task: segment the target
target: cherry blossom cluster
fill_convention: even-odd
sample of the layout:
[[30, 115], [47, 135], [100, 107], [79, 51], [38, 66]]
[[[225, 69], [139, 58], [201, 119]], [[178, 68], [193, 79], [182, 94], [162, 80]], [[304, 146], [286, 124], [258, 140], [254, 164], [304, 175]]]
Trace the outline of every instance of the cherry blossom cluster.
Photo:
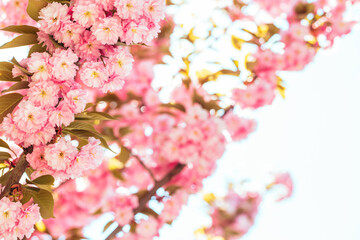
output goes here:
[[[221, 237], [225, 239], [234, 240], [242, 237], [253, 227], [259, 208], [260, 204], [264, 201], [265, 195], [270, 189], [277, 188], [281, 188], [282, 191], [278, 191], [278, 202], [288, 198], [292, 195], [293, 187], [293, 183], [290, 174], [288, 172], [272, 174], [271, 183], [267, 185], [265, 191], [244, 190], [238, 191], [234, 187], [230, 187], [227, 193], [224, 197], [217, 197], [212, 194], [205, 195], [205, 199], [208, 203], [210, 207], [210, 214], [212, 221], [212, 225], [204, 229], [203, 230], [206, 235], [213, 237]], [[245, 186], [241, 186], [241, 188], [245, 188]]]
[[48, 53], [33, 53], [30, 58], [26, 59], [21, 62], [22, 66], [33, 74], [30, 78], [22, 72], [16, 65], [13, 70], [14, 77], [19, 76], [24, 76], [29, 82], [29, 89], [25, 90], [27, 97], [22, 100], [17, 109], [6, 117], [0, 127], [5, 136], [9, 138], [19, 145], [26, 147], [44, 145], [51, 141], [56, 133], [55, 129], [63, 126], [68, 126], [74, 119], [74, 115], [83, 111], [87, 102], [86, 93], [74, 80], [78, 68], [76, 64], [78, 57], [70, 50], [62, 50], [58, 49], [51, 57]]
[[101, 164], [104, 157], [103, 154], [103, 149], [100, 145], [100, 141], [92, 137], [91, 137], [88, 144], [82, 147], [80, 151], [69, 141], [62, 138], [53, 144], [39, 147], [34, 149], [32, 153], [27, 155], [27, 160], [35, 171], [31, 176], [35, 178], [42, 175], [51, 175], [59, 179], [77, 178], [83, 176], [86, 171], [90, 169], [94, 169]]
[[153, 38], [157, 36], [160, 30], [160, 21], [165, 17], [165, 5], [163, 0], [147, 0], [137, 1], [133, 0], [125, 1], [95, 1], [81, 0], [72, 2], [70, 7], [56, 2], [51, 3], [40, 11], [40, 19], [41, 30], [38, 34], [40, 41], [45, 43], [50, 52], [54, 51], [54, 44], [50, 39], [49, 35], [53, 37], [56, 41], [66, 47], [71, 49], [79, 56], [81, 65], [79, 75], [82, 83], [91, 88], [100, 89], [104, 92], [113, 91], [121, 89], [124, 83], [124, 78], [129, 75], [132, 67], [133, 57], [125, 48], [115, 45], [118, 44], [128, 45], [135, 44], [149, 44]]
[[41, 220], [38, 204], [32, 204], [25, 207], [19, 202], [13, 202], [5, 197], [0, 200], [0, 239], [13, 240], [22, 239], [25, 237], [30, 238], [34, 230], [34, 224]]
[[[354, 21], [346, 21], [344, 15], [351, 5], [358, 1], [319, 1], [307, 2], [294, 0], [290, 1], [279, 0], [274, 2], [263, 0], [257, 0], [250, 3], [246, 3], [240, 0], [234, 0], [233, 4], [226, 8], [230, 16], [233, 21], [242, 20], [252, 21], [258, 23], [258, 28], [268, 32], [270, 37], [258, 35], [258, 39], [253, 39], [248, 42], [257, 44], [259, 48], [252, 56], [252, 66], [248, 69], [253, 73], [250, 77], [250, 83], [246, 84], [245, 88], [238, 88], [234, 89], [232, 99], [243, 108], [258, 108], [262, 106], [271, 104], [275, 96], [275, 91], [279, 85], [278, 71], [299, 71], [312, 61], [315, 56], [318, 49], [323, 48], [327, 48], [333, 45], [335, 38], [349, 33], [356, 22]], [[272, 24], [264, 23], [263, 14], [248, 15], [245, 9], [252, 4], [258, 5], [259, 11], [264, 11], [271, 16], [274, 22], [280, 19], [284, 20], [290, 25], [286, 28], [282, 27], [278, 28]], [[282, 50], [273, 50], [279, 47], [279, 41], [268, 45], [267, 41], [274, 35], [281, 37]]]

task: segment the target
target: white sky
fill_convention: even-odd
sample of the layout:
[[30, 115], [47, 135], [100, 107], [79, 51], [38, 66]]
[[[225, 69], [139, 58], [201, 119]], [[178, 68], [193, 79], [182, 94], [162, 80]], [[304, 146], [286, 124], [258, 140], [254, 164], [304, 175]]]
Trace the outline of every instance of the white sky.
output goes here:
[[[286, 169], [291, 172], [295, 181], [295, 190], [292, 198], [282, 203], [266, 203], [261, 209], [255, 226], [243, 240], [261, 240], [265, 239], [290, 240], [356, 240], [360, 239], [360, 192], [359, 188], [360, 178], [360, 149], [359, 145], [360, 131], [360, 70], [358, 58], [360, 50], [360, 29], [356, 28], [353, 33], [338, 41], [332, 49], [319, 53], [315, 60], [304, 71], [283, 75], [287, 86], [287, 100], [277, 98], [272, 106], [259, 110], [256, 114], [259, 124], [257, 131], [245, 142], [231, 145], [219, 163], [219, 168], [215, 176], [208, 180], [205, 188], [209, 191], [216, 191], [225, 184], [225, 180], [239, 180], [244, 177], [256, 177], [270, 169]], [[190, 202], [172, 228], [165, 229], [160, 240], [192, 240], [194, 230], [201, 226], [208, 219], [203, 216], [199, 199], [195, 197]]]

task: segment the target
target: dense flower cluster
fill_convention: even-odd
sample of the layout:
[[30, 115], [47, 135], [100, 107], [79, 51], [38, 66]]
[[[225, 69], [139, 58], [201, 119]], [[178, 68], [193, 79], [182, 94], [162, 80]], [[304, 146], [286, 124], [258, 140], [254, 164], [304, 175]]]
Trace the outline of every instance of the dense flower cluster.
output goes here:
[[[234, 4], [226, 8], [233, 21], [244, 20], [254, 21], [258, 24], [258, 33], [254, 33], [253, 39], [247, 42], [260, 46], [256, 52], [251, 55], [252, 60], [247, 68], [253, 73], [250, 77], [251, 81], [243, 88], [238, 88], [234, 89], [232, 99], [243, 108], [258, 108], [262, 106], [271, 104], [275, 96], [275, 91], [278, 87], [279, 79], [277, 76], [279, 71], [299, 71], [312, 61], [315, 56], [318, 49], [332, 46], [336, 37], [349, 33], [355, 23], [354, 21], [346, 21], [344, 15], [351, 1], [315, 1], [310, 3], [301, 1], [294, 0], [290, 1], [280, 0], [275, 1], [259, 0], [254, 1], [253, 4], [257, 5], [261, 10], [270, 15], [270, 19], [273, 19], [274, 23], [279, 20], [286, 21], [288, 25], [287, 29], [283, 27], [278, 28], [276, 24], [265, 22], [261, 17], [265, 14], [248, 15], [245, 9], [253, 3], [246, 3], [240, 0], [234, 0]], [[275, 35], [280, 38], [280, 41], [268, 41]]]
[[[210, 207], [210, 214], [212, 221], [212, 225], [204, 229], [204, 234], [214, 237], [221, 237], [225, 239], [233, 240], [238, 239], [245, 235], [254, 224], [260, 205], [265, 197], [265, 193], [271, 189], [276, 187], [280, 187], [284, 188], [287, 194], [279, 197], [279, 202], [288, 198], [292, 195], [293, 187], [291, 177], [289, 173], [277, 173], [272, 175], [272, 182], [266, 186], [266, 191], [262, 192], [259, 190], [256, 191], [252, 190], [240, 191], [231, 187], [229, 189], [224, 197], [215, 197], [215, 195], [211, 194], [206, 195], [204, 199], [207, 201]], [[245, 188], [245, 186], [240, 186], [241, 188]]]
[[[217, 160], [224, 154], [227, 143], [246, 139], [256, 128], [256, 121], [241, 117], [241, 109], [256, 109], [272, 103], [281, 84], [280, 71], [294, 71], [303, 69], [313, 58], [320, 47], [330, 46], [336, 36], [348, 33], [353, 23], [345, 23], [342, 16], [347, 7], [345, 1], [314, 1], [310, 3], [280, 0], [269, 5], [269, 1], [259, 0], [251, 2], [272, 18], [278, 17], [289, 22], [289, 28], [281, 29], [243, 11], [248, 3], [236, 0], [225, 9], [233, 21], [244, 20], [256, 23], [258, 31], [251, 34], [252, 39], [243, 43], [256, 44], [257, 49], [246, 57], [245, 62], [249, 75], [245, 81], [230, 90], [231, 97], [220, 93], [210, 94], [205, 85], [209, 82], [216, 82], [218, 75], [229, 73], [241, 79], [239, 62], [233, 61], [240, 73], [226, 69], [213, 74], [203, 82], [192, 80], [191, 62], [193, 56], [200, 52], [194, 43], [194, 55], [181, 56], [186, 68], [180, 70], [170, 88], [154, 86], [154, 65], [162, 62], [164, 55], [169, 53], [170, 35], [175, 26], [170, 17], [163, 25], [164, 30], [157, 41], [150, 42], [159, 34], [161, 21], [165, 15], [165, 0], [74, 0], [67, 4], [54, 1], [39, 11], [39, 31], [35, 37], [46, 46], [47, 52], [33, 54], [13, 67], [12, 76], [21, 78], [29, 86], [18, 90], [24, 97], [16, 108], [6, 116], [0, 126], [1, 134], [25, 150], [32, 182], [39, 176], [51, 175], [62, 182], [54, 191], [55, 208], [54, 213], [56, 218], [43, 220], [46, 228], [43, 233], [36, 231], [31, 237], [73, 238], [83, 227], [103, 214], [111, 211], [113, 218], [111, 223], [118, 224], [119, 239], [136, 240], [150, 240], [157, 236], [161, 228], [175, 220], [190, 195], [200, 191], [204, 180], [215, 171]], [[226, 197], [211, 202], [213, 226], [204, 230], [207, 234], [232, 239], [240, 237], [253, 225], [262, 196], [259, 192], [247, 192], [241, 195], [231, 190]], [[1, 198], [0, 209], [14, 209], [9, 214], [1, 215], [0, 236], [11, 239], [16, 232], [16, 237], [30, 237], [34, 222], [39, 220], [39, 210], [35, 204], [27, 208], [6, 198]], [[108, 143], [121, 149], [120, 153], [110, 160], [104, 159], [100, 141], [91, 137], [84, 143], [71, 141], [66, 130], [76, 125], [80, 115], [86, 120], [80, 124], [84, 131], [93, 131], [105, 138]], [[281, 185], [285, 186], [285, 193], [278, 200], [289, 197], [292, 192], [292, 180], [287, 173], [275, 175], [268, 189]], [[24, 211], [33, 213], [31, 222], [17, 219]], [[86, 118], [85, 108], [95, 112], [98, 118]], [[193, 43], [197, 38], [192, 30], [192, 37], [183, 37]], [[16, 161], [8, 161], [11, 172]], [[268, 41], [275, 35], [279, 37], [279, 41]], [[320, 42], [324, 35], [329, 45]], [[2, 90], [11, 86], [1, 84]], [[14, 17], [11, 13], [7, 13], [10, 18], [7, 23]], [[143, 48], [146, 43], [154, 47]], [[88, 101], [94, 104], [86, 107]], [[122, 229], [125, 225], [130, 231]], [[108, 121], [99, 123], [99, 119]]]
[[38, 34], [40, 40], [46, 44], [50, 52], [54, 50], [53, 42], [49, 39], [50, 34], [56, 41], [64, 46], [73, 50], [80, 59], [81, 69], [79, 73], [79, 78], [83, 84], [91, 88], [100, 89], [104, 92], [113, 91], [121, 89], [124, 83], [124, 78], [129, 75], [132, 67], [133, 57], [124, 47], [116, 46], [119, 43], [123, 45], [138, 44], [149, 44], [153, 38], [157, 36], [160, 30], [160, 22], [165, 16], [164, 6], [164, 1], [159, 0], [125, 1], [97, 1], [79, 0], [73, 2], [71, 7], [55, 2], [50, 4], [40, 11], [40, 19], [41, 30]]
[[27, 160], [35, 171], [32, 175], [33, 178], [43, 175], [51, 175], [59, 179], [63, 179], [74, 178], [83, 176], [86, 171], [90, 169], [94, 169], [101, 164], [103, 158], [103, 148], [99, 146], [101, 141], [91, 137], [88, 144], [82, 147], [80, 151], [68, 141], [63, 138], [56, 142], [56, 143], [40, 147], [34, 149], [33, 153], [27, 155]]
[[51, 57], [48, 53], [33, 53], [30, 58], [26, 59], [21, 62], [22, 66], [34, 75], [30, 77], [26, 76], [17, 66], [13, 70], [13, 76], [24, 76], [29, 82], [29, 88], [26, 93], [27, 97], [22, 100], [15, 111], [6, 117], [0, 127], [4, 135], [23, 147], [44, 145], [52, 140], [55, 134], [55, 129], [63, 126], [68, 126], [74, 119], [74, 115], [83, 111], [87, 102], [86, 93], [79, 84], [74, 81], [78, 68], [75, 63], [79, 58], [70, 50], [62, 50], [58, 49]]
[[0, 239], [13, 240], [22, 239], [25, 237], [30, 238], [30, 237], [34, 231], [34, 224], [41, 220], [38, 204], [32, 204], [26, 207], [19, 202], [11, 202], [7, 197], [0, 199]]

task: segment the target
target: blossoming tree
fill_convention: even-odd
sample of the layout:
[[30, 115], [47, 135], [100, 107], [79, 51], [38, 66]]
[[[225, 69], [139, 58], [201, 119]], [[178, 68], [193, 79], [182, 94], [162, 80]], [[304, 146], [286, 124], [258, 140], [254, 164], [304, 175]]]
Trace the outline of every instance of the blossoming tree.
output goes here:
[[[194, 21], [189, 26], [173, 19], [182, 8], [191, 6], [191, 2], [184, 1], [144, 0], [12, 0], [1, 3], [1, 29], [13, 39], [0, 47], [4, 49], [30, 45], [28, 57], [19, 61], [14, 58], [8, 62], [0, 62], [0, 148], [1, 187], [0, 200], [0, 239], [46, 239], [50, 238], [83, 239], [82, 230], [86, 225], [109, 212], [114, 218], [104, 228], [108, 239], [155, 239], [164, 224], [171, 224], [186, 203], [189, 196], [201, 190], [203, 180], [212, 174], [228, 143], [245, 139], [256, 127], [256, 121], [242, 116], [242, 109], [254, 110], [272, 103], [277, 93], [285, 97], [284, 81], [281, 77], [281, 71], [299, 71], [312, 61], [318, 50], [331, 47], [336, 37], [349, 33], [355, 21], [345, 21], [345, 12], [358, 1], [330, 1], [268, 0], [213, 2], [212, 12], [204, 24]], [[214, 239], [237, 239], [244, 235], [253, 224], [263, 192], [240, 193], [231, 188], [227, 196], [220, 198], [210, 194], [206, 199], [211, 209], [212, 226], [201, 229], [200, 233]], [[264, 189], [269, 190], [278, 185], [286, 186], [287, 194], [282, 199], [291, 195], [292, 183], [288, 174], [278, 174]], [[160, 63], [172, 68], [172, 79], [166, 79], [166, 84], [159, 84], [154, 76], [153, 67]], [[218, 43], [223, 43], [232, 49], [233, 56], [223, 55]]]

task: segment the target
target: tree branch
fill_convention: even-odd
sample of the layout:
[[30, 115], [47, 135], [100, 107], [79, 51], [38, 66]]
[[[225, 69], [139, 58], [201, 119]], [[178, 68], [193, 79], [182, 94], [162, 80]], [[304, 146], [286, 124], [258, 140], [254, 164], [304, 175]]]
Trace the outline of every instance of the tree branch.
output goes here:
[[[156, 194], [157, 190], [172, 180], [172, 178], [179, 174], [185, 167], [187, 165], [181, 164], [177, 164], [173, 169], [160, 180], [156, 182], [155, 183], [154, 187], [145, 194], [139, 201], [139, 205], [138, 207], [134, 209], [134, 215], [141, 212], [146, 206], [148, 202], [151, 198], [153, 196]], [[117, 233], [118, 233], [122, 230], [122, 226], [118, 226], [106, 239], [106, 240], [110, 240], [115, 238]]]
[[131, 156], [135, 157], [141, 165], [150, 175], [154, 182], [155, 184], [157, 181], [157, 180], [154, 175], [153, 173], [146, 165], [141, 159], [140, 157], [132, 153], [131, 152]]
[[20, 157], [20, 158], [15, 167], [9, 174], [10, 174], [9, 178], [6, 183], [5, 186], [4, 190], [1, 192], [0, 196], [0, 200], [9, 194], [13, 185], [19, 183], [20, 180], [25, 171], [28, 166], [28, 163], [26, 159], [26, 155], [23, 153]]

